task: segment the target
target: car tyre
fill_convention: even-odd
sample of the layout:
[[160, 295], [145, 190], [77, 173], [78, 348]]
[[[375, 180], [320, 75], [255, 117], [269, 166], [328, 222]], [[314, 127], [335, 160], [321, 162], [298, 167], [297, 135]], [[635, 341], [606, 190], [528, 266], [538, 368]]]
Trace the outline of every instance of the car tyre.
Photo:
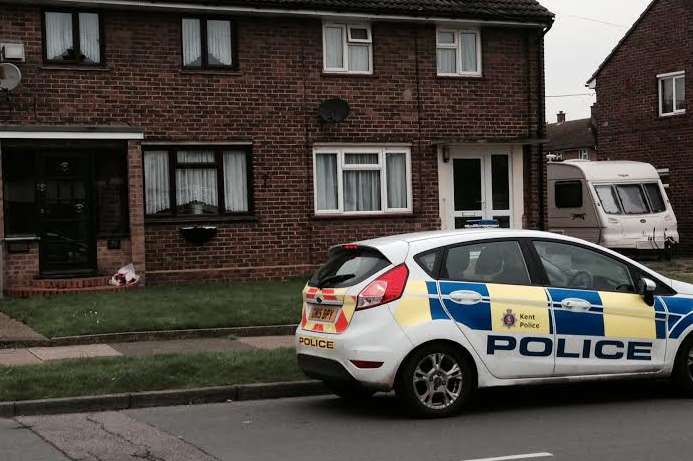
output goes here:
[[683, 342], [677, 355], [672, 376], [672, 380], [679, 390], [680, 390], [688, 397], [693, 397], [693, 335], [691, 335]]
[[477, 379], [474, 366], [469, 358], [457, 348], [451, 345], [438, 343], [425, 346], [411, 354], [401, 366], [396, 385], [396, 393], [411, 413], [416, 416], [424, 418], [437, 418], [451, 416], [462, 410], [470, 401], [477, 386]]
[[375, 394], [375, 390], [368, 389], [356, 383], [343, 383], [326, 381], [325, 386], [333, 393], [343, 399], [350, 401], [358, 401], [370, 399]]

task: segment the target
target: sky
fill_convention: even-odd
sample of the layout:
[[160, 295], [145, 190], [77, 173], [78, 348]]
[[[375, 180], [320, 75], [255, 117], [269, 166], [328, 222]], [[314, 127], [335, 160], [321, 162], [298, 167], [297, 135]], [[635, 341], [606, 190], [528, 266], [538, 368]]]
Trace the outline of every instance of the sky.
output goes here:
[[585, 87], [585, 83], [649, 4], [651, 0], [538, 0], [557, 16], [554, 25], [547, 35], [545, 45], [546, 67], [546, 106], [547, 120], [550, 124], [556, 121], [556, 114], [562, 109], [567, 115], [567, 121], [589, 117], [590, 107], [595, 102], [594, 92]]

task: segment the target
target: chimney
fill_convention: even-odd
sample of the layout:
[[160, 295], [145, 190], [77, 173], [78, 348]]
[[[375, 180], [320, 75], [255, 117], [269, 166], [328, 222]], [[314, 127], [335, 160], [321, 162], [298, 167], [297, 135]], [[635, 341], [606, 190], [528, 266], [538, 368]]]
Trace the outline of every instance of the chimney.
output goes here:
[[566, 115], [564, 111], [560, 111], [557, 115], [557, 122], [558, 124], [562, 124], [565, 123], [566, 119]]

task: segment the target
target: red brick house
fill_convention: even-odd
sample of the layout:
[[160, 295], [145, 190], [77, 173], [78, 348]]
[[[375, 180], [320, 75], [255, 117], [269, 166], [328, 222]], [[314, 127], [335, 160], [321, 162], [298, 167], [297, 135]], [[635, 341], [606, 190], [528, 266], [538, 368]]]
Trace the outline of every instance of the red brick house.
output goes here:
[[553, 155], [556, 160], [568, 160], [572, 159], [591, 160], [597, 160], [596, 143], [593, 126], [593, 120], [589, 118], [576, 120], [566, 121], [566, 114], [562, 111], [557, 114], [557, 123], [547, 124], [547, 137], [548, 141], [544, 146], [544, 150], [547, 155]]
[[677, 217], [681, 242], [680, 249], [686, 253], [693, 251], [693, 203], [690, 199], [693, 182], [691, 174], [693, 167], [693, 118], [687, 107], [686, 97], [688, 81], [687, 75], [691, 70], [693, 51], [691, 44], [691, 30], [693, 14], [693, 3], [685, 0], [654, 0], [595, 73], [587, 84], [598, 92], [594, 113], [599, 159], [624, 159], [648, 162], [660, 171], [663, 181], [668, 187], [668, 195]]
[[497, 218], [505, 227], [542, 227], [543, 51], [543, 37], [554, 16], [534, 0], [349, 0], [153, 0], [61, 0], [26, 2], [0, 0], [0, 40], [24, 76], [20, 85], [0, 100], [0, 147], [2, 154], [5, 252], [2, 258], [6, 288], [32, 285], [44, 278], [108, 274], [131, 260], [148, 282], [276, 277], [303, 274], [322, 261], [328, 247], [339, 242], [401, 232], [460, 227], [471, 218]]

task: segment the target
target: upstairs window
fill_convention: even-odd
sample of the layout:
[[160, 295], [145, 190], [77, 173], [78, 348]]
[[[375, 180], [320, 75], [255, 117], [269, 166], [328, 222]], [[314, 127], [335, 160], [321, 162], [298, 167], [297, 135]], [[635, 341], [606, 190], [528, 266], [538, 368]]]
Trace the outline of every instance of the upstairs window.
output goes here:
[[45, 11], [44, 16], [44, 52], [46, 63], [97, 65], [102, 63], [102, 31], [99, 13], [80, 12]]
[[232, 20], [215, 18], [182, 18], [182, 43], [183, 67], [190, 69], [232, 69], [237, 68], [237, 62], [235, 43], [235, 25]]
[[359, 214], [402, 213], [411, 212], [411, 187], [410, 152], [408, 148], [373, 148], [365, 146], [354, 148], [321, 148], [315, 150], [314, 166], [315, 182], [315, 214]]
[[685, 72], [676, 72], [674, 73], [658, 75], [659, 87], [659, 112], [661, 117], [682, 114], [686, 112], [685, 93]]
[[479, 31], [471, 30], [460, 30], [440, 28], [437, 31], [437, 71], [439, 76], [462, 76], [481, 77], [481, 41]]
[[370, 24], [347, 24], [325, 23], [323, 29], [324, 71], [330, 73], [372, 74], [372, 37]]

